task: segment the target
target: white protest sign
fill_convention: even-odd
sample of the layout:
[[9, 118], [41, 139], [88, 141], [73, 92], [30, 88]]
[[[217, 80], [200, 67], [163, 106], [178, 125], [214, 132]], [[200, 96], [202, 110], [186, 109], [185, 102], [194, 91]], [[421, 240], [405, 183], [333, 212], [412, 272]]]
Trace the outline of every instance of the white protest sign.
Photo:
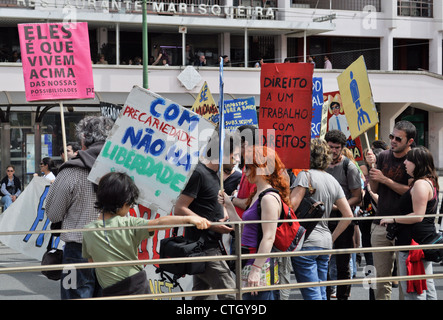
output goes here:
[[176, 200], [183, 189], [198, 162], [199, 156], [207, 141], [214, 131], [214, 125], [195, 113], [146, 89], [136, 86], [130, 93], [122, 110], [109, 136], [88, 177], [89, 180], [97, 184], [102, 176], [111, 171], [125, 172], [133, 178], [140, 191], [139, 203], [155, 212], [166, 214], [170, 213]]
[[[45, 208], [45, 204], [46, 196], [49, 190], [50, 182], [46, 179], [42, 177], [34, 177], [18, 198], [0, 217], [0, 232], [36, 231], [49, 230], [50, 222], [46, 215]], [[2, 243], [18, 252], [39, 260], [41, 259], [46, 250], [51, 234], [37, 233], [6, 235], [0, 236], [0, 240]], [[63, 243], [57, 236], [58, 249], [62, 248]]]

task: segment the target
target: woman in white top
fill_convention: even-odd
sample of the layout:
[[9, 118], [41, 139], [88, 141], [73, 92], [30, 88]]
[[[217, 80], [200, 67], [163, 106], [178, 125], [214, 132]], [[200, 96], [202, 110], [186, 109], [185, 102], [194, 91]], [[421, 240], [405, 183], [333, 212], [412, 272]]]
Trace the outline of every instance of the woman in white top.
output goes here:
[[56, 177], [54, 173], [54, 172], [56, 169], [55, 165], [53, 161], [50, 157], [47, 157], [43, 158], [40, 164], [40, 168], [42, 173], [43, 173], [43, 177], [44, 177], [51, 182], [51, 183], [55, 181]]

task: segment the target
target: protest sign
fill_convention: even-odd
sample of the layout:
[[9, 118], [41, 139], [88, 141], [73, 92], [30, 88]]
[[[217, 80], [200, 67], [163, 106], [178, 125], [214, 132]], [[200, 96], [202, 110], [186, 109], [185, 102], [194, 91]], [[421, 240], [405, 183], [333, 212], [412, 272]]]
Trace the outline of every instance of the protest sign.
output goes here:
[[342, 103], [349, 125], [349, 127], [352, 138], [356, 138], [374, 126], [379, 122], [377, 110], [373, 99], [365, 62], [364, 57], [362, 55], [341, 74], [337, 77]]
[[324, 101], [323, 98], [323, 83], [322, 78], [314, 77], [313, 80], [312, 104], [312, 110], [311, 133], [311, 139], [318, 138], [320, 137], [321, 124], [322, 116], [322, 110]]
[[204, 118], [210, 121], [215, 124], [219, 123], [219, 110], [213, 98], [208, 86], [206, 82], [205, 82], [202, 87], [197, 98], [194, 103], [191, 109], [194, 112], [200, 115]]
[[262, 65], [261, 72], [261, 92], [260, 103], [259, 128], [263, 130], [262, 143], [276, 150], [278, 154], [287, 168], [305, 169], [309, 168], [310, 156], [311, 123], [312, 117], [312, 91], [313, 65], [309, 63], [284, 63], [274, 64], [271, 63]]
[[327, 111], [327, 131], [332, 130], [338, 130], [342, 131], [345, 135], [347, 139], [346, 147], [351, 150], [353, 154], [356, 161], [360, 161], [363, 160], [363, 151], [361, 141], [359, 137], [353, 139], [350, 132], [346, 116], [342, 106], [342, 101], [339, 90], [334, 92], [329, 92], [324, 94], [324, 107]]
[[248, 97], [250, 98], [229, 100], [224, 101], [225, 121], [225, 129], [232, 132], [236, 130], [239, 126], [246, 125], [258, 125], [257, 114], [254, 97]]
[[31, 24], [18, 24], [26, 97], [27, 101], [46, 100], [79, 99], [94, 98], [94, 85], [93, 81], [88, 29], [87, 22], [79, 23], [53, 23]]
[[139, 203], [157, 213], [169, 214], [177, 198], [184, 187], [198, 162], [199, 154], [214, 130], [214, 125], [205, 119], [189, 110], [146, 89], [137, 86], [132, 89], [114, 126], [88, 177], [89, 180], [97, 184], [102, 176], [111, 171], [125, 172], [133, 178], [140, 191]]
[[[36, 231], [49, 230], [50, 222], [46, 215], [45, 206], [46, 201], [46, 196], [49, 190], [50, 182], [46, 179], [42, 177], [34, 177], [18, 198], [0, 217], [0, 232]], [[38, 260], [41, 260], [43, 255], [46, 251], [51, 234], [50, 233], [42, 234], [37, 233], [21, 234], [17, 234], [11, 235], [4, 235], [0, 236], [0, 241], [7, 246], [16, 251]], [[64, 243], [57, 237], [56, 242], [57, 248], [61, 249]]]
[[121, 111], [122, 107], [113, 103], [105, 102], [100, 101], [100, 111], [102, 116], [112, 119], [115, 122], [118, 117], [118, 116]]

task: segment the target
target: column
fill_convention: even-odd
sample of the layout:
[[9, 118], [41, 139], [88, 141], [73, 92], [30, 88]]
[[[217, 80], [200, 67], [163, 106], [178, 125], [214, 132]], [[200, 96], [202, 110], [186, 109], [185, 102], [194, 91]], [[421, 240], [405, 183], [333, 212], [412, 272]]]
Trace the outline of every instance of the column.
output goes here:
[[11, 144], [10, 137], [10, 130], [11, 132], [10, 123], [8, 122], [1, 122], [0, 124], [1, 136], [2, 149], [1, 154], [1, 169], [2, 177], [6, 171], [6, 167], [10, 162], [10, 148]]
[[442, 47], [443, 37], [443, 2], [434, 0], [433, 3], [433, 15], [434, 19], [433, 24], [436, 26], [434, 32], [433, 37], [430, 41], [429, 48], [429, 71], [439, 74], [443, 74], [443, 51]]
[[438, 170], [443, 170], [443, 129], [441, 125], [443, 118], [443, 113], [435, 112], [429, 112], [429, 151], [433, 154], [434, 160], [435, 165]]
[[379, 135], [379, 139], [383, 140], [389, 143], [388, 137], [392, 130], [395, 124], [395, 120], [406, 108], [410, 106], [410, 103], [382, 103], [380, 106], [380, 114]]
[[120, 24], [118, 23], [116, 23], [116, 29], [115, 27], [116, 37], [116, 65], [120, 65]]
[[384, 22], [378, 22], [378, 25], [381, 25], [384, 29], [384, 36], [379, 40], [381, 41], [380, 46], [380, 69], [387, 71], [392, 71], [394, 67], [394, 60], [393, 62], [394, 54], [393, 42], [394, 38], [393, 34], [397, 26], [397, 1], [392, 0], [390, 1], [381, 1], [381, 10], [386, 18]]
[[274, 42], [275, 48], [274, 52], [275, 56], [275, 62], [277, 63], [284, 62], [284, 60], [287, 56], [287, 36], [283, 35], [279, 35], [275, 36], [275, 44]]
[[385, 36], [380, 39], [380, 69], [384, 71], [392, 71], [394, 68], [394, 43], [393, 34], [392, 30], [388, 29], [385, 33]]

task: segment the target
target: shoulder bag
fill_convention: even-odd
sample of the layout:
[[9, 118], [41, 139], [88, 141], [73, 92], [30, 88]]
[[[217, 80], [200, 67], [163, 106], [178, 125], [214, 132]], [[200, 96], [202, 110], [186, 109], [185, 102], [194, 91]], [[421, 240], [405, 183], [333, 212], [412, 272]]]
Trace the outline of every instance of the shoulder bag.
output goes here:
[[[298, 219], [318, 219], [324, 216], [325, 211], [325, 207], [323, 202], [315, 200], [312, 196], [316, 191], [312, 186], [310, 173], [307, 169], [305, 172], [308, 178], [309, 187], [306, 190], [305, 196], [303, 198], [295, 213]], [[308, 221], [306, 222], [300, 221], [300, 225], [306, 229], [305, 238], [305, 242], [319, 221]]]
[[[161, 240], [160, 245], [160, 259], [204, 256], [205, 256], [204, 247], [206, 237], [207, 237], [204, 231], [199, 240], [195, 241], [191, 241], [182, 236], [174, 236]], [[159, 267], [160, 271], [165, 271], [173, 274], [179, 277], [186, 275], [190, 275], [199, 274], [205, 272], [206, 262], [202, 261], [203, 262], [191, 262], [164, 264], [160, 264]]]

